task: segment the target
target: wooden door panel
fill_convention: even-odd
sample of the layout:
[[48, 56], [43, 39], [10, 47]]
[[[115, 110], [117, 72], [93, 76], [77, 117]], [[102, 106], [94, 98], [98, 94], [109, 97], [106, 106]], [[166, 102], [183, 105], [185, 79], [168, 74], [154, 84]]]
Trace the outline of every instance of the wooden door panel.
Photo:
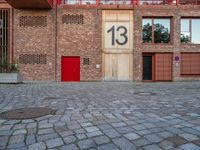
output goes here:
[[172, 54], [168, 54], [160, 53], [159, 54], [155, 54], [155, 80], [160, 81], [171, 81], [172, 79]]
[[118, 80], [123, 81], [123, 80], [127, 81], [125, 80], [130, 80], [130, 60], [129, 55], [125, 54], [121, 54], [119, 55], [118, 56]]

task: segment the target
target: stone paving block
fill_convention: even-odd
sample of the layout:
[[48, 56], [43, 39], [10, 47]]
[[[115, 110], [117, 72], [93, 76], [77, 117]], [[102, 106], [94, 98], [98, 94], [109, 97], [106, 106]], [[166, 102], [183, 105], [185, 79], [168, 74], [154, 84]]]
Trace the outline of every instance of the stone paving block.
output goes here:
[[61, 138], [54, 138], [56, 139], [52, 139], [45, 142], [48, 148], [53, 148], [64, 145], [64, 144]]
[[111, 125], [107, 124], [101, 124], [103, 125], [99, 125], [98, 128], [102, 130], [112, 129], [111, 128], [113, 127]]
[[185, 132], [198, 136], [200, 136], [200, 131], [196, 130], [192, 128], [190, 128], [186, 127], [188, 128], [184, 128], [180, 129], [183, 130]]
[[124, 138], [116, 138], [114, 139], [113, 140], [113, 141], [117, 146], [123, 150], [135, 150], [136, 148], [136, 146], [135, 146], [128, 140]]
[[87, 138], [88, 137], [84, 134], [76, 134], [76, 137], [80, 140]]
[[40, 143], [35, 143], [29, 146], [28, 149], [31, 150], [45, 150], [46, 148], [46, 144], [45, 146], [44, 142], [38, 142]]
[[136, 133], [142, 136], [145, 135], [152, 133], [152, 131], [146, 129], [144, 130], [136, 131]]
[[142, 137], [142, 138], [137, 139], [133, 141], [134, 145], [138, 147], [140, 147], [151, 144], [151, 142], [146, 139]]
[[38, 131], [38, 135], [47, 134], [55, 132], [52, 128], [46, 128], [44, 129], [39, 129]]
[[97, 148], [99, 150], [119, 150], [119, 148], [115, 145], [111, 143], [109, 144], [102, 145]]
[[77, 143], [81, 150], [82, 149], [83, 150], [88, 149], [93, 147], [97, 147], [96, 146], [95, 142], [91, 139], [88, 139], [80, 141]]
[[181, 145], [179, 148], [182, 150], [200, 150], [200, 147], [192, 143], [186, 143], [188, 144]]
[[12, 134], [12, 130], [3, 130], [5, 131], [1, 130], [0, 132], [0, 136], [8, 136]]
[[123, 134], [127, 133], [132, 132], [135, 130], [130, 127], [118, 127], [120, 128], [115, 128], [119, 133]]
[[69, 144], [76, 141], [77, 140], [75, 136], [73, 135], [69, 136], [68, 136], [64, 138], [63, 139], [65, 144]]
[[154, 144], [152, 145], [148, 145], [142, 148], [145, 150], [162, 150], [160, 147]]
[[9, 137], [10, 136], [4, 136], [0, 137], [0, 149], [6, 149], [6, 145], [8, 141]]
[[26, 145], [30, 145], [36, 143], [36, 139], [34, 134], [31, 134], [27, 136], [26, 139]]
[[46, 134], [38, 136], [36, 136], [37, 141], [41, 142], [42, 141], [46, 141], [50, 139], [53, 139], [58, 137], [58, 134], [57, 133], [53, 133], [51, 134]]
[[78, 128], [80, 129], [75, 129], [74, 132], [78, 134], [79, 133], [86, 133], [86, 131], [82, 128]]
[[13, 130], [24, 129], [25, 129], [25, 124], [16, 124], [13, 128]]
[[155, 134], [151, 134], [143, 136], [148, 140], [153, 143], [157, 143], [163, 140], [164, 139], [160, 137]]
[[149, 129], [149, 128], [153, 128], [157, 127], [157, 126], [151, 123], [150, 123], [146, 122], [148, 123], [143, 123], [143, 125]]
[[122, 127], [127, 125], [123, 122], [118, 122], [116, 123], [112, 123], [111, 125], [116, 128], [118, 127]]
[[200, 131], [200, 127], [198, 126], [193, 126], [192, 128], [196, 130]]
[[35, 122], [31, 123], [28, 123], [26, 127], [29, 128], [36, 128], [37, 127], [37, 123]]
[[9, 140], [9, 145], [12, 144], [19, 143], [23, 143], [25, 138], [25, 136], [23, 135], [13, 135], [15, 136], [11, 136]]
[[156, 133], [161, 137], [166, 138], [173, 137], [175, 135], [167, 131], [162, 131], [164, 132]]
[[169, 127], [165, 128], [165, 129], [170, 132], [175, 134], [179, 134], [183, 133], [183, 131], [174, 127]]
[[116, 130], [112, 129], [107, 129], [109, 130], [105, 130], [103, 131], [108, 137], [113, 138], [121, 136], [121, 134], [119, 134]]
[[177, 146], [182, 145], [188, 142], [187, 141], [187, 140], [183, 138], [178, 136], [174, 136], [174, 137], [167, 138], [166, 140], [171, 141], [173, 143], [174, 147], [179, 147]]
[[15, 130], [13, 134], [13, 135], [26, 134], [27, 133], [26, 129], [22, 129], [20, 130]]
[[92, 126], [94, 125], [90, 122], [83, 122], [85, 123], [81, 123], [82, 128], [83, 127], [87, 127]]
[[165, 140], [160, 143], [159, 144], [160, 147], [166, 150], [170, 150], [174, 148], [173, 143], [169, 141]]
[[97, 145], [105, 144], [110, 142], [109, 138], [105, 136], [97, 136], [99, 137], [95, 137], [94, 140], [95, 141]]
[[62, 147], [58, 149], [60, 150], [79, 150], [79, 148], [74, 144], [70, 144], [68, 145], [62, 146]]
[[200, 146], [200, 139], [198, 140], [192, 141], [192, 143], [197, 145]]
[[132, 133], [128, 133], [123, 136], [130, 140], [134, 140], [139, 138], [141, 137], [137, 134], [133, 132]]
[[181, 134], [178, 135], [181, 137], [182, 137], [187, 140], [190, 141], [198, 140], [199, 138], [196, 136], [191, 134], [185, 133]]
[[5, 131], [5, 130], [9, 131], [13, 126], [14, 125], [4, 125], [0, 126], [0, 134], [1, 132], [1, 131]]
[[139, 131], [142, 130], [146, 129], [148, 128], [143, 125], [144, 124], [139, 124], [137, 125], [133, 125], [132, 128]]
[[86, 134], [89, 138], [92, 137], [99, 136], [103, 134], [101, 131], [96, 131], [87, 133]]
[[27, 128], [27, 134], [36, 134], [37, 132], [37, 128]]
[[74, 124], [72, 125], [67, 125], [67, 126], [70, 130], [82, 128], [81, 127], [79, 124]]
[[66, 131], [58, 133], [63, 137], [69, 136], [70, 135], [74, 135], [75, 133], [71, 131]]
[[23, 142], [18, 142], [20, 143], [16, 143], [10, 144], [9, 142], [9, 146], [8, 144], [7, 149], [22, 149], [20, 148], [25, 147], [25, 143]]
[[95, 126], [91, 126], [93, 127], [87, 127], [84, 129], [88, 132], [92, 132], [100, 130]]
[[49, 123], [41, 123], [40, 125], [39, 123], [39, 128], [49, 128], [53, 127], [53, 124]]

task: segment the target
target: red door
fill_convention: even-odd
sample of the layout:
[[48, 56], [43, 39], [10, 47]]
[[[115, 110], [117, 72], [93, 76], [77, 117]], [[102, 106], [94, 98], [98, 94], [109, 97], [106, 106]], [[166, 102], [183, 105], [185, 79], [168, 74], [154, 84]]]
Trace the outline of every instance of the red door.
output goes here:
[[62, 73], [61, 77], [62, 79], [60, 80], [65, 81], [80, 81], [80, 57], [62, 57]]

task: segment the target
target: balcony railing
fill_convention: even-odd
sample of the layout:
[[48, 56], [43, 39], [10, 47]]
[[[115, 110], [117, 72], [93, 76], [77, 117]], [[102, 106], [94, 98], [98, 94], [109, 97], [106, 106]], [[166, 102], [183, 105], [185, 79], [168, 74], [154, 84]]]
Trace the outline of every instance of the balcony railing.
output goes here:
[[80, 5], [92, 4], [99, 5], [104, 5], [108, 4], [112, 5], [167, 5], [175, 4], [188, 5], [188, 4], [195, 5], [200, 5], [200, 0], [58, 0], [58, 4], [62, 4], [73, 5], [77, 4]]

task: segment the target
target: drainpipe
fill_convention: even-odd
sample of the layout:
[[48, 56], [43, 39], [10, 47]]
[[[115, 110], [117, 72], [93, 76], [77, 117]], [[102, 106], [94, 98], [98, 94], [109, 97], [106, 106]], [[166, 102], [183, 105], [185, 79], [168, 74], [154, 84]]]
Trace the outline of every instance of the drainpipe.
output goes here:
[[57, 28], [58, 24], [57, 23], [57, 17], [58, 11], [57, 13], [58, 9], [58, 1], [56, 0], [55, 14], [55, 78], [54, 76], [55, 80], [56, 83], [57, 79], [57, 37], [58, 33]]

